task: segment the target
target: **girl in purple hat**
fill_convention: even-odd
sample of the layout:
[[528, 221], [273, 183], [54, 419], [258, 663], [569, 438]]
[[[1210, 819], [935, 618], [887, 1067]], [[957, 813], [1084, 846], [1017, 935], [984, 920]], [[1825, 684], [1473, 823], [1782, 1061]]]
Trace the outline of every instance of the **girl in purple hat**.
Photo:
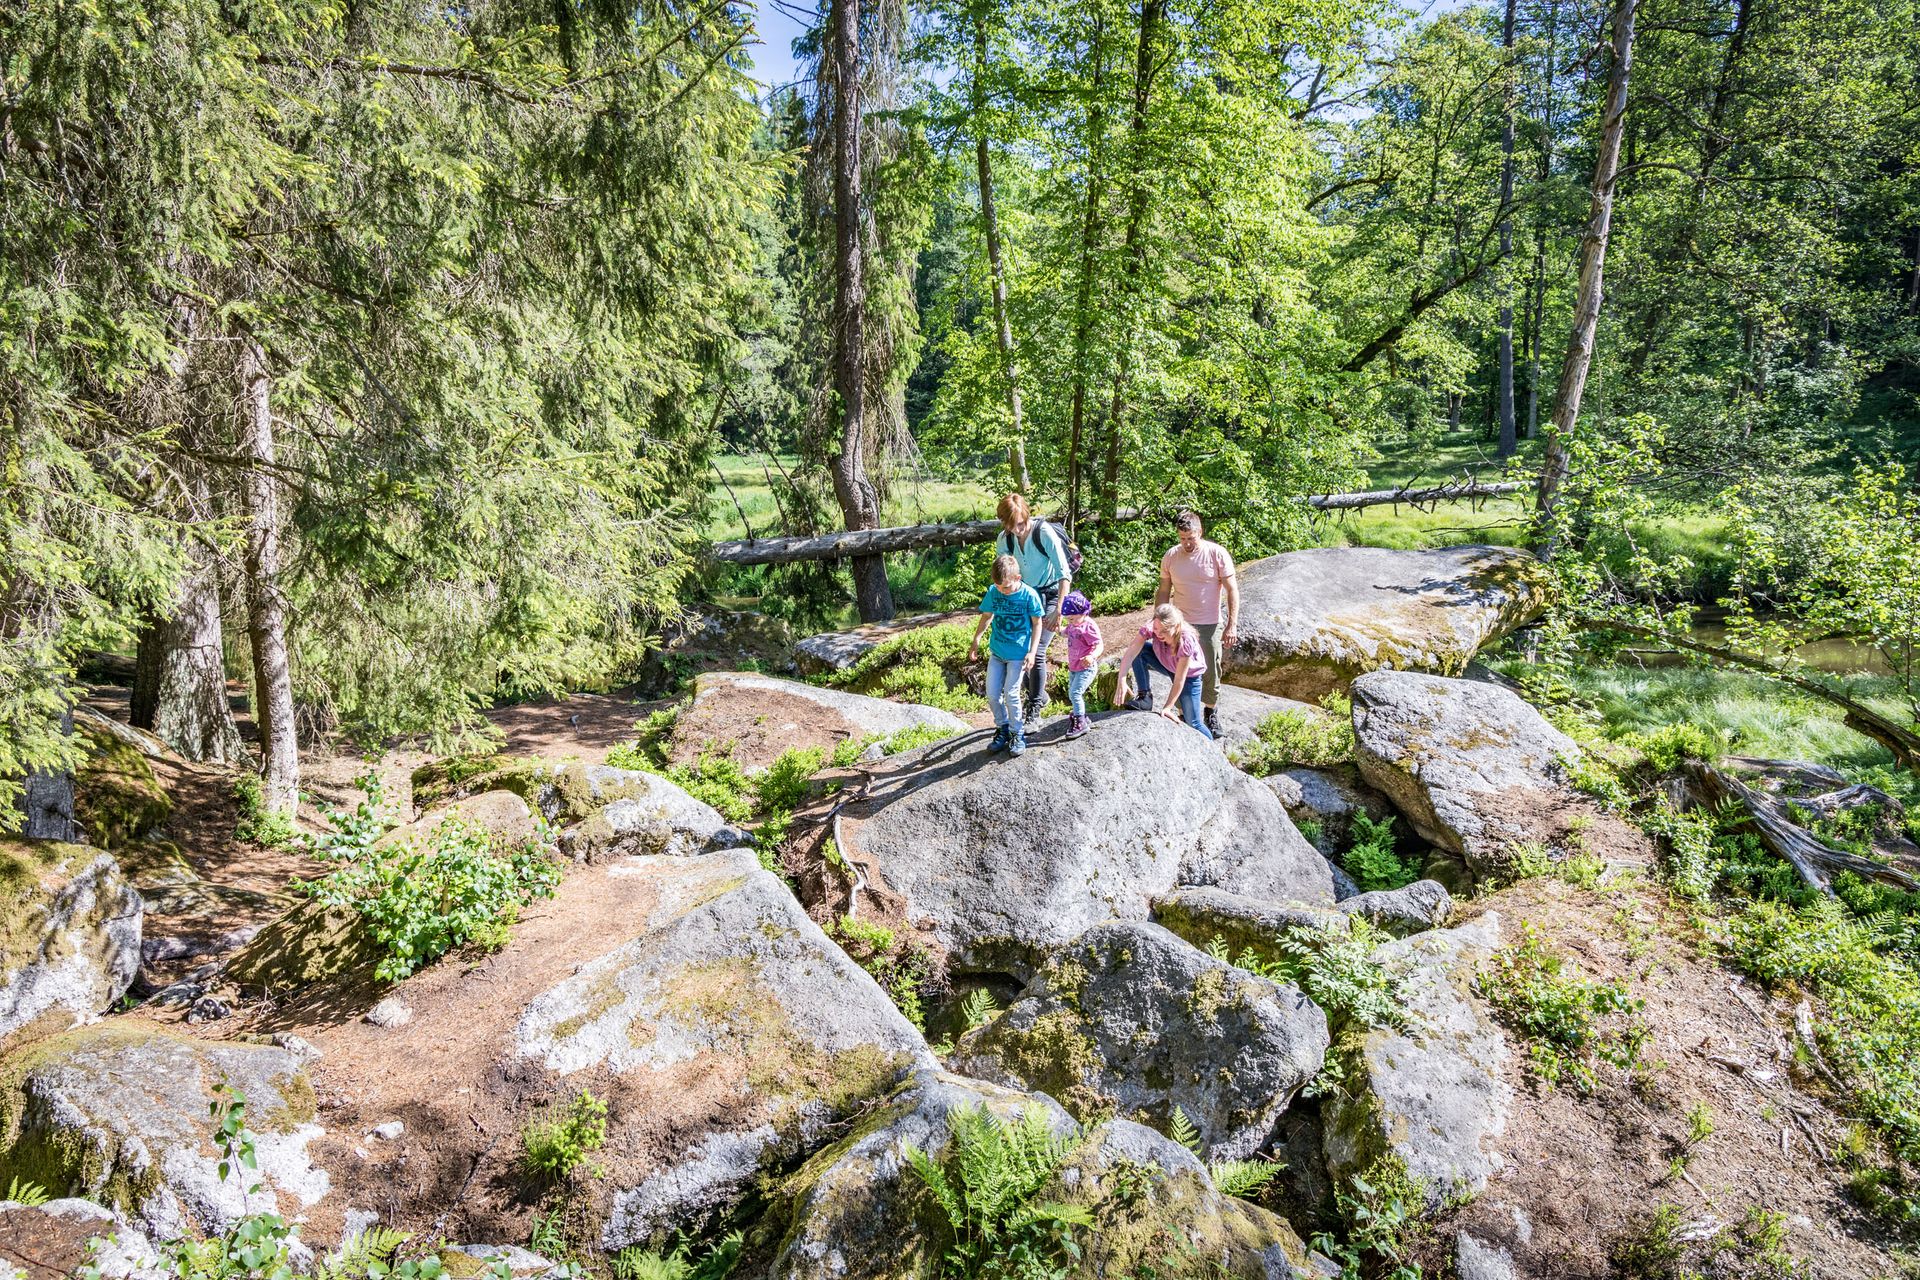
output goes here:
[[1085, 708], [1085, 693], [1093, 681], [1104, 646], [1102, 634], [1092, 618], [1090, 601], [1084, 594], [1074, 591], [1066, 595], [1060, 607], [1068, 646], [1068, 691], [1071, 707], [1071, 718], [1066, 738], [1075, 739], [1087, 733], [1092, 727]]

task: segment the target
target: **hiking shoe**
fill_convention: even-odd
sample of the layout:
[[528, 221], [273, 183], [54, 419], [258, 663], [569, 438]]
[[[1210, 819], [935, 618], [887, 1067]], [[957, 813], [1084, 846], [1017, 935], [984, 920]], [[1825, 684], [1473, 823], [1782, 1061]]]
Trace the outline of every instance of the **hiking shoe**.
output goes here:
[[1213, 707], [1203, 707], [1203, 720], [1210, 734], [1216, 739], [1220, 737], [1221, 732], [1217, 718], [1217, 709]]
[[1084, 715], [1073, 715], [1070, 720], [1069, 728], [1064, 736], [1066, 740], [1074, 740], [1086, 734], [1092, 727], [1089, 718]]
[[1007, 749], [1012, 735], [1009, 726], [1001, 725], [996, 728], [996, 732], [988, 747], [988, 753], [995, 753]]
[[1008, 744], [1009, 754], [1014, 757], [1022, 755], [1028, 749], [1023, 733], [1015, 732], [1010, 737]]
[[1155, 710], [1151, 699], [1143, 695], [1138, 695], [1124, 703], [1125, 709], [1134, 711], [1151, 712]]

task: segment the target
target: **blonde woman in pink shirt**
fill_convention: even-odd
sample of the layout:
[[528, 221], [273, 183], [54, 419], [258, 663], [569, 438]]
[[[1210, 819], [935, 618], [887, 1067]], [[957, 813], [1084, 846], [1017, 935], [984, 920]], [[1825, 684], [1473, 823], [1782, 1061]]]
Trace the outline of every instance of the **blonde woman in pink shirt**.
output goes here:
[[1201, 695], [1204, 721], [1212, 737], [1219, 733], [1216, 711], [1224, 654], [1234, 644], [1240, 603], [1235, 563], [1224, 547], [1203, 538], [1203, 521], [1190, 509], [1176, 517], [1177, 544], [1162, 557], [1155, 605], [1173, 603], [1197, 636], [1205, 664]]

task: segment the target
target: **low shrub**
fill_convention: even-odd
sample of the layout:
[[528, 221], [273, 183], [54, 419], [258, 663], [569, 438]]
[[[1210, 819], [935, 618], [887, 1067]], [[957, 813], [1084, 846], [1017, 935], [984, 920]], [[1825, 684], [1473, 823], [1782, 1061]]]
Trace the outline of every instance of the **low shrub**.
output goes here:
[[252, 774], [243, 772], [234, 778], [229, 791], [237, 811], [234, 837], [237, 841], [275, 847], [285, 844], [293, 839], [295, 832], [292, 814], [267, 810], [260, 778]]
[[900, 1011], [917, 1030], [926, 1031], [926, 1009], [945, 987], [944, 970], [932, 952], [915, 937], [902, 936], [884, 926], [843, 916], [831, 924], [828, 931], [841, 943], [848, 955], [874, 978]]
[[522, 1145], [528, 1167], [541, 1176], [559, 1179], [570, 1177], [586, 1160], [589, 1155], [603, 1146], [606, 1139], [608, 1104], [583, 1089], [565, 1103], [545, 1108], [530, 1119], [522, 1132]]
[[1238, 763], [1245, 771], [1261, 777], [1295, 766], [1322, 767], [1351, 761], [1354, 749], [1350, 699], [1334, 692], [1322, 700], [1325, 715], [1308, 712], [1282, 711], [1270, 715], [1256, 727], [1256, 741], [1241, 749]]
[[1480, 989], [1502, 1021], [1526, 1043], [1534, 1072], [1550, 1086], [1569, 1078], [1583, 1094], [1597, 1087], [1599, 1066], [1605, 1062], [1625, 1070], [1637, 1066], [1650, 1030], [1641, 1015], [1643, 1002], [1630, 996], [1624, 982], [1597, 982], [1566, 971], [1564, 959], [1549, 948], [1536, 926], [1523, 922], [1520, 940], [1499, 952], [1477, 973]]
[[543, 848], [531, 841], [500, 845], [486, 830], [451, 817], [421, 841], [402, 841], [383, 847], [350, 839], [325, 846], [324, 855], [336, 863], [335, 870], [302, 886], [303, 891], [329, 905], [357, 910], [386, 954], [375, 969], [382, 980], [401, 980], [460, 945], [496, 950], [505, 944], [521, 907], [537, 897], [550, 896], [561, 877], [560, 868]]
[[1376, 821], [1358, 809], [1352, 814], [1350, 827], [1353, 841], [1340, 863], [1363, 892], [1398, 889], [1419, 880], [1422, 869], [1421, 863], [1396, 851], [1393, 816]]
[[884, 640], [848, 668], [820, 678], [827, 685], [873, 696], [894, 698], [962, 713], [984, 709], [984, 700], [969, 689], [964, 673], [973, 627], [969, 622], [917, 627]]

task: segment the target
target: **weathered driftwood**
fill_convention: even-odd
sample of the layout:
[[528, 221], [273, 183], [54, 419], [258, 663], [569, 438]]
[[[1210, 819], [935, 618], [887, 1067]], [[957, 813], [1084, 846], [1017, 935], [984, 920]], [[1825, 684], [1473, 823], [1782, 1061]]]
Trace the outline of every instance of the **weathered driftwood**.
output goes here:
[[[728, 564], [775, 564], [919, 550], [992, 541], [1002, 528], [995, 519], [829, 532], [810, 536], [755, 538], [712, 543], [706, 553], [713, 562]], [[1350, 510], [1383, 505], [1422, 505], [1442, 502], [1465, 501], [1508, 495], [1531, 487], [1523, 482], [1462, 482], [1433, 486], [1305, 496], [1299, 500], [1321, 511]], [[1156, 514], [1149, 510], [1126, 508], [1107, 518], [1116, 521], [1130, 521]], [[1064, 518], [1057, 515], [1048, 518], [1060, 526]]]
[[1693, 802], [1713, 809], [1732, 801], [1746, 813], [1746, 824], [1766, 849], [1790, 862], [1807, 885], [1831, 894], [1831, 875], [1842, 871], [1909, 890], [1920, 888], [1920, 883], [1903, 871], [1830, 846], [1791, 820], [1784, 803], [1746, 785], [1730, 774], [1701, 760], [1687, 763], [1689, 790]]

